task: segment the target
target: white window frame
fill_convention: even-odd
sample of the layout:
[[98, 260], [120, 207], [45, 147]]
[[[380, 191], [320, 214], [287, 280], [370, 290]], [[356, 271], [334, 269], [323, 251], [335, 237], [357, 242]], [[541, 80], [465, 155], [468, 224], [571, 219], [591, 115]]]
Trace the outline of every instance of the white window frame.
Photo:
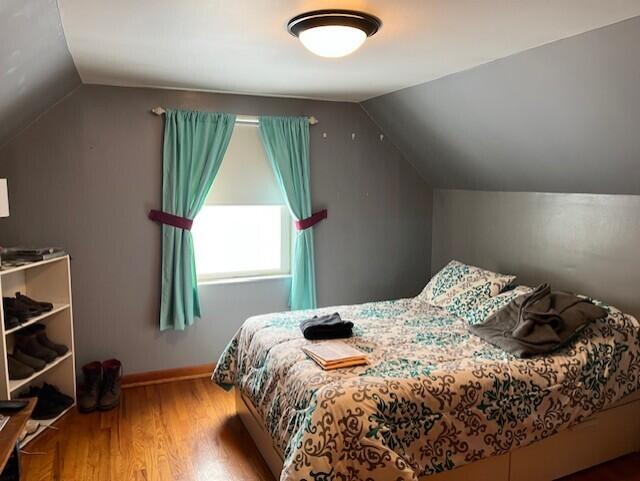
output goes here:
[[[282, 277], [291, 275], [291, 266], [293, 254], [293, 247], [295, 232], [293, 225], [293, 220], [288, 208], [286, 205], [281, 205], [281, 241], [281, 267], [278, 269], [269, 269], [234, 272], [206, 273], [198, 273], [197, 280], [199, 284], [238, 280], [239, 281], [254, 278]], [[196, 267], [197, 265], [197, 252], [196, 254]], [[259, 207], [258, 205], [253, 207]]]

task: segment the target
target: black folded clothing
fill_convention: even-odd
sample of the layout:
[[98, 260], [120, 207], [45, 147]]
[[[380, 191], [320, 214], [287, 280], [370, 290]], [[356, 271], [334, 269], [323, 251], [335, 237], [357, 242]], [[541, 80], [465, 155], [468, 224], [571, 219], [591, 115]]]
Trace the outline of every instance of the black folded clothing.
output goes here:
[[352, 321], [343, 321], [337, 312], [332, 314], [312, 317], [301, 322], [300, 327], [305, 338], [311, 340], [329, 339], [346, 338], [351, 337], [353, 325]]

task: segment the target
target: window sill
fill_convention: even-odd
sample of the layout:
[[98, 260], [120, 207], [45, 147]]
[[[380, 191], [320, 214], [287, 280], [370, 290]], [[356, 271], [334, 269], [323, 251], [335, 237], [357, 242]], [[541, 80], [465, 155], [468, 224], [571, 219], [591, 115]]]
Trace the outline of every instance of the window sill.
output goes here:
[[198, 286], [213, 285], [233, 284], [240, 283], [248, 283], [265, 281], [274, 280], [286, 279], [291, 278], [291, 274], [277, 274], [275, 275], [254, 276], [244, 277], [224, 278], [220, 279], [202, 280], [198, 280]]

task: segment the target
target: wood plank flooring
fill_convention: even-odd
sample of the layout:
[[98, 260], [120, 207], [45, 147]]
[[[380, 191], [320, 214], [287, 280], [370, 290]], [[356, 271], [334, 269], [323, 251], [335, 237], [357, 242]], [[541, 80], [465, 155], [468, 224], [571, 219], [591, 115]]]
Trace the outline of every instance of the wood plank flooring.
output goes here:
[[59, 430], [45, 433], [26, 447], [26, 451], [46, 453], [23, 456], [24, 481], [216, 481], [221, 480], [272, 481], [273, 477], [235, 413], [234, 392], [226, 392], [206, 378], [124, 389], [121, 407], [113, 411], [83, 415], [74, 410], [58, 422]]
[[[59, 431], [49, 430], [25, 448], [33, 454], [23, 456], [23, 481], [273, 481], [273, 477], [244, 428], [235, 415], [234, 393], [224, 391], [206, 379], [200, 379], [125, 389], [121, 408], [109, 412], [81, 415], [74, 410], [57, 423]], [[640, 481], [640, 454], [633, 454], [563, 479], [563, 481]]]

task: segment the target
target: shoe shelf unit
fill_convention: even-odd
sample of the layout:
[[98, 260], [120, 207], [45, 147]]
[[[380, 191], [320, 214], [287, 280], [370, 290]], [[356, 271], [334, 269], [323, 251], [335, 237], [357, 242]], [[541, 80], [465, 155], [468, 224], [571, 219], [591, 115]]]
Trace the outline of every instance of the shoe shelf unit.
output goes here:
[[[54, 305], [52, 310], [24, 321], [21, 325], [7, 330], [4, 321], [4, 305], [0, 311], [0, 328], [1, 332], [0, 353], [0, 399], [17, 399], [32, 386], [39, 386], [44, 382], [57, 386], [64, 393], [76, 400], [75, 354], [70, 271], [70, 260], [68, 256], [43, 261], [31, 263], [17, 267], [4, 267], [0, 271], [0, 291], [3, 297], [13, 297], [17, 291], [36, 300], [50, 302]], [[24, 328], [37, 323], [45, 324], [47, 336], [53, 342], [63, 344], [69, 348], [68, 352], [49, 363], [41, 370], [24, 379], [9, 379], [7, 356], [13, 352], [16, 337]], [[20, 445], [24, 446], [73, 407], [71, 406], [53, 419], [40, 421], [41, 427], [34, 433], [26, 437]]]

